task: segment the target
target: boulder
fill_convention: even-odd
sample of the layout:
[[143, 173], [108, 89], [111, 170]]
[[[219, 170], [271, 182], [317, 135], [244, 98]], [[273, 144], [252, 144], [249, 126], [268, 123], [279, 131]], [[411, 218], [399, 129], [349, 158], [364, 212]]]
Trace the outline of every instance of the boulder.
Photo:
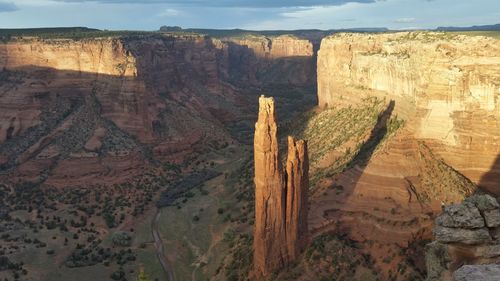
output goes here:
[[486, 265], [465, 265], [458, 269], [453, 275], [455, 281], [496, 281], [500, 280], [500, 265], [492, 264], [488, 264]]
[[487, 194], [483, 194], [479, 195], [475, 195], [465, 199], [465, 202], [469, 202], [474, 204], [480, 211], [486, 211], [491, 210], [500, 209], [500, 205], [497, 200], [493, 197]]
[[499, 209], [496, 209], [492, 210], [488, 210], [483, 212], [483, 214], [487, 227], [489, 227], [491, 228], [500, 226], [500, 211]]
[[485, 226], [484, 220], [475, 204], [471, 202], [463, 202], [465, 203], [451, 205], [445, 207], [444, 212], [436, 220], [436, 224], [439, 226], [455, 228], [466, 228], [470, 229], [477, 228], [481, 228]]
[[495, 240], [500, 240], [500, 227], [495, 227], [497, 228], [490, 229], [490, 233], [491, 237]]
[[444, 243], [460, 243], [465, 244], [472, 245], [491, 242], [491, 237], [488, 231], [488, 229], [484, 228], [472, 229], [452, 228], [440, 226], [439, 225], [434, 228], [433, 232], [437, 241]]

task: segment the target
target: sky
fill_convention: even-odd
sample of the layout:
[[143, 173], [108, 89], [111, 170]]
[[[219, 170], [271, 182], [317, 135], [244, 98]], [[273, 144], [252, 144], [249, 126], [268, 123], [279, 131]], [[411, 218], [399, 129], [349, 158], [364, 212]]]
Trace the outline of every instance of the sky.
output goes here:
[[157, 30], [161, 25], [178, 26], [185, 28], [238, 28], [256, 30], [326, 29], [381, 27], [393, 29], [427, 29], [442, 26], [464, 26], [494, 24], [500, 23], [500, 0], [253, 0], [127, 0], [0, 0], [0, 28], [54, 27], [65, 26], [85, 26], [94, 28], [116, 30]]

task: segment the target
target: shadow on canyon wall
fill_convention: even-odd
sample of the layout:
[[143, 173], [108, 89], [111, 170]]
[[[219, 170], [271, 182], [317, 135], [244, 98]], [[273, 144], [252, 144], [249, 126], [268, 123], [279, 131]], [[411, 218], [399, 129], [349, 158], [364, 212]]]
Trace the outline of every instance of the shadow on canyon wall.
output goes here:
[[317, 105], [316, 48], [313, 56], [265, 57], [259, 55], [248, 46], [229, 41], [224, 41], [227, 46], [227, 54], [221, 54], [219, 58], [220, 62], [218, 72], [224, 81], [239, 88], [243, 94], [244, 108], [250, 113], [244, 118], [235, 122], [230, 122], [226, 124], [232, 134], [239, 142], [249, 145], [253, 143], [254, 126], [258, 112], [258, 97], [262, 95], [275, 97], [276, 110], [281, 122], [291, 119], [298, 114], [311, 109]]
[[[153, 129], [153, 125], [146, 120], [136, 121], [143, 111], [140, 99], [125, 95], [121, 92], [123, 84], [133, 82], [134, 78], [100, 74], [89, 72], [62, 70], [46, 67], [24, 66], [10, 69], [3, 69], [0, 74], [4, 79], [0, 88], [0, 138], [0, 175], [10, 180], [14, 179], [39, 183], [45, 181], [58, 166], [71, 172], [79, 169], [75, 162], [62, 164], [65, 159], [77, 159], [71, 155], [82, 152], [89, 154], [80, 158], [82, 173], [98, 173], [94, 171], [86, 170], [85, 165], [101, 166], [104, 171], [116, 164], [116, 168], [124, 171], [123, 166], [136, 167], [152, 162], [152, 151], [141, 142], [140, 138], [146, 132]], [[101, 145], [98, 149], [88, 148], [88, 143], [98, 128], [106, 129], [106, 136], [96, 142]], [[121, 157], [128, 162], [120, 168], [118, 163], [109, 162], [111, 153], [117, 160]], [[100, 160], [90, 159], [105, 159], [102, 164]], [[14, 171], [18, 167], [22, 171]], [[91, 153], [95, 157], [88, 157]], [[114, 173], [108, 170], [109, 175]], [[14, 177], [9, 177], [14, 172]], [[72, 179], [68, 176], [68, 182]]]
[[[385, 136], [388, 130], [387, 125], [392, 115], [392, 113], [395, 107], [395, 101], [391, 100], [384, 111], [379, 114], [376, 124], [372, 130], [369, 138], [361, 147], [359, 151], [353, 159], [348, 165], [348, 167], [353, 167], [356, 165], [359, 167], [364, 169], [370, 160], [374, 153], [377, 147]], [[358, 178], [353, 181], [357, 182]]]
[[483, 175], [478, 183], [478, 187], [483, 190], [492, 194], [499, 198], [500, 194], [500, 153], [496, 158], [495, 162], [492, 165], [489, 171]]
[[390, 100], [385, 109], [378, 115], [376, 124], [371, 131], [369, 138], [364, 142], [359, 150], [349, 163], [347, 164], [346, 169], [341, 173], [345, 173], [352, 169], [355, 171], [349, 174], [352, 187], [351, 189], [346, 190], [347, 194], [346, 199], [353, 193], [368, 164], [373, 156], [378, 146], [384, 138], [388, 131], [388, 123], [391, 117], [395, 107], [395, 100]]
[[[370, 160], [373, 156], [378, 146], [381, 142], [388, 131], [388, 123], [391, 117], [395, 107], [395, 101], [391, 100], [384, 109], [378, 116], [376, 124], [372, 129], [369, 137], [361, 146], [358, 152], [346, 166], [346, 168], [339, 174], [335, 176], [335, 181], [333, 184], [333, 188], [341, 188], [338, 184], [339, 179], [343, 177], [344, 179], [349, 181], [348, 187], [342, 185], [343, 194], [342, 198], [337, 196], [335, 200], [340, 204], [345, 203], [354, 192], [358, 183], [364, 172]], [[330, 227], [326, 224], [325, 228], [318, 228], [311, 234], [314, 236], [322, 233]], [[333, 205], [331, 210], [325, 210], [324, 216], [331, 211], [334, 213], [338, 212]], [[350, 229], [343, 229], [342, 232], [348, 233]]]
[[[309, 77], [315, 73], [313, 57], [268, 58], [259, 61], [253, 50], [244, 46], [234, 46], [228, 56], [216, 49], [211, 40], [207, 40], [202, 47], [193, 42], [183, 42], [183, 49], [153, 48], [147, 44], [135, 46], [133, 40], [126, 43], [137, 58], [137, 77], [104, 74], [72, 70], [62, 70], [49, 67], [26, 65], [13, 68], [1, 68], [0, 109], [4, 107], [0, 128], [0, 170], [3, 174], [21, 165], [27, 166], [31, 177], [38, 175], [42, 181], [48, 177], [61, 161], [72, 154], [83, 150], [97, 128], [103, 127], [114, 136], [102, 140], [104, 152], [99, 149], [97, 158], [103, 158], [107, 150], [136, 151], [144, 161], [154, 164], [156, 156], [166, 156], [194, 150], [198, 147], [203, 151], [210, 138], [226, 130], [236, 139], [243, 143], [253, 141], [253, 126], [258, 107], [255, 101], [261, 93], [278, 97], [277, 109], [286, 117], [316, 105], [315, 80]], [[197, 61], [186, 59], [182, 52], [188, 52], [192, 48], [199, 51], [211, 50], [218, 55], [203, 57]], [[162, 43], [167, 47], [174, 44], [172, 38]], [[161, 153], [154, 149], [156, 145], [161, 145]], [[248, 76], [256, 78], [248, 84]], [[55, 153], [46, 153], [56, 146]], [[33, 115], [32, 111], [39, 111], [40, 115]], [[289, 75], [299, 77], [293, 80]], [[110, 172], [113, 168], [106, 167]]]
[[227, 72], [222, 72], [223, 76], [227, 76], [228, 80], [241, 84], [260, 87], [272, 84], [308, 85], [312, 85], [316, 83], [316, 59], [317, 51], [315, 51], [313, 56], [291, 56], [271, 57], [269, 53], [264, 56], [257, 54], [251, 47], [244, 45], [240, 45], [234, 42], [227, 41], [227, 54], [222, 54], [220, 58], [222, 58], [222, 63], [226, 64]]

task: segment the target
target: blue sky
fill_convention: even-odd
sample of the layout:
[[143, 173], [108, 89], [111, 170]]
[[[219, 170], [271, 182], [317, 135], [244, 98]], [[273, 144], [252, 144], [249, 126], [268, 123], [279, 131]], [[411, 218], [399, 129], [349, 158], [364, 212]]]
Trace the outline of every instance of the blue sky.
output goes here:
[[103, 29], [155, 30], [164, 25], [178, 25], [183, 27], [214, 28], [239, 28], [259, 30], [268, 29], [308, 29], [313, 28], [326, 29], [369, 27], [387, 27], [393, 29], [422, 28], [434, 28], [438, 26], [467, 26], [500, 23], [500, 0], [256, 0], [252, 1], [242, 0], [144, 0], [140, 1], [124, 0], [0, 0], [0, 28], [48, 27], [59, 26], [85, 26]]

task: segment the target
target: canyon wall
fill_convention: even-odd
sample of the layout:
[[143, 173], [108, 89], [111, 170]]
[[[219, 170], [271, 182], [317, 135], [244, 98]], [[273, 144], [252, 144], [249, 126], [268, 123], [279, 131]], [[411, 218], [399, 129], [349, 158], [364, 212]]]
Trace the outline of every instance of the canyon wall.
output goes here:
[[313, 44], [308, 40], [286, 35], [276, 37], [254, 36], [250, 36], [243, 38], [225, 38], [220, 40], [226, 44], [228, 61], [227, 60], [228, 77], [241, 83], [256, 86], [260, 86], [272, 84], [286, 84], [308, 86], [313, 86], [316, 82], [315, 56]]
[[255, 205], [254, 250], [254, 270], [257, 280], [282, 268], [294, 261], [307, 244], [307, 237], [308, 229], [307, 222], [308, 202], [307, 195], [309, 187], [308, 172], [309, 165], [306, 142], [302, 140], [296, 141], [292, 137], [288, 137], [288, 154], [285, 172], [282, 168], [278, 145], [276, 117], [275, 112], [274, 99], [261, 96], [259, 100], [259, 116], [255, 127], [254, 146], [255, 180]]
[[323, 39], [318, 56], [318, 98], [320, 107], [332, 107], [358, 103], [367, 96], [376, 96], [394, 100], [396, 104], [395, 113], [406, 121], [408, 132], [415, 139], [424, 141], [439, 157], [483, 188], [499, 195], [500, 162], [498, 158], [500, 154], [500, 40], [488, 37], [457, 35], [446, 33], [418, 32], [404, 32], [400, 33], [374, 35], [352, 34], [338, 34]]
[[[252, 119], [254, 110], [247, 106], [252, 96], [247, 95], [247, 77], [254, 77], [251, 84], [258, 88], [269, 82], [255, 73], [271, 67], [274, 77], [287, 77], [291, 69], [302, 69], [305, 64], [312, 73], [312, 57], [308, 49], [302, 50], [303, 41], [296, 41], [296, 49], [292, 41], [287, 41], [292, 50], [268, 49], [274, 56], [265, 59], [265, 64], [254, 64], [255, 51], [250, 48], [231, 47], [237, 43], [196, 35], [152, 35], [117, 38], [99, 38], [78, 40], [62, 39], [19, 39], [0, 43], [0, 174], [11, 179], [37, 181], [49, 179], [47, 183], [58, 185], [80, 184], [84, 178], [89, 183], [112, 183], [139, 174], [158, 161], [181, 162], [206, 149], [208, 143], [217, 146], [235, 141], [226, 125]], [[247, 72], [233, 74], [230, 70], [239, 65]], [[292, 56], [299, 56], [303, 51], [304, 60], [286, 60]], [[310, 86], [313, 81], [303, 79], [298, 86]], [[301, 71], [297, 77], [311, 76]], [[285, 78], [279, 78], [280, 83], [289, 84]], [[274, 59], [279, 53], [280, 61]], [[302, 78], [291, 78], [296, 82]]]
[[[385, 279], [407, 280], [413, 278], [425, 279], [424, 248], [420, 241], [433, 239], [432, 229], [435, 217], [442, 211], [441, 206], [460, 202], [475, 191], [476, 185], [495, 194], [499, 194], [500, 164], [500, 122], [500, 39], [429, 32], [403, 32], [378, 34], [336, 34], [323, 39], [318, 54], [317, 70], [319, 106], [323, 116], [331, 112], [334, 118], [344, 118], [336, 122], [320, 120], [317, 135], [330, 129], [321, 127], [330, 123], [344, 130], [333, 134], [350, 136], [371, 112], [379, 112], [376, 124], [370, 126], [361, 139], [351, 139], [329, 151], [321, 152], [319, 164], [311, 164], [311, 178], [320, 171], [321, 178], [315, 185], [310, 200], [309, 227], [313, 236], [332, 231], [348, 234], [351, 239], [361, 242], [373, 258]], [[361, 160], [355, 158], [340, 170], [325, 174], [321, 172], [331, 166], [336, 167], [355, 149], [360, 148]], [[369, 106], [375, 99], [383, 104], [382, 111]], [[408, 265], [405, 273], [399, 270], [399, 263]], [[353, 121], [358, 120], [348, 128], [342, 125]], [[313, 139], [312, 135], [310, 148], [313, 154]], [[393, 124], [402, 124], [396, 130]]]

